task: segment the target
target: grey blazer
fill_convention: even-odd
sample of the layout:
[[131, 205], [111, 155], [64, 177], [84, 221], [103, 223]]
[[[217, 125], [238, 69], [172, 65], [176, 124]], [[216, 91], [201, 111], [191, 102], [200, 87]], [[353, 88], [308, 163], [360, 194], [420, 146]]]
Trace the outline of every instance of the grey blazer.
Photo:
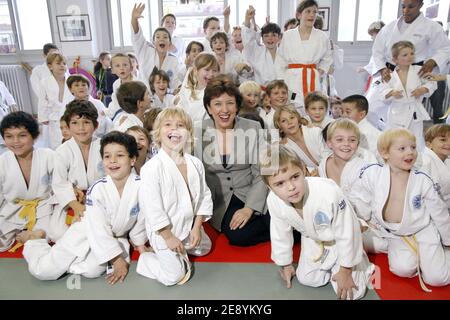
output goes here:
[[202, 126], [201, 137], [196, 136], [195, 151], [195, 156], [201, 159], [205, 167], [206, 181], [211, 191], [214, 204], [214, 211], [211, 219], [211, 223], [214, 228], [220, 231], [222, 220], [234, 194], [238, 198], [245, 203], [245, 206], [254, 210], [256, 214], [267, 214], [266, 203], [268, 193], [268, 189], [260, 175], [259, 162], [259, 150], [265, 145], [262, 136], [260, 124], [254, 121], [236, 117], [234, 145], [233, 151], [229, 156], [226, 167], [224, 167], [219, 151], [218, 147], [215, 127], [212, 119], [204, 120]]

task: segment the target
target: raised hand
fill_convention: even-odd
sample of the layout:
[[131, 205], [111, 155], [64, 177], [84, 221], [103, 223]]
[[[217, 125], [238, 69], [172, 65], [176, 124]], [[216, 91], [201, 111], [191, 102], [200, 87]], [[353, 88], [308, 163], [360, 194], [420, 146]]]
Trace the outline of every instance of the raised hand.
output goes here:
[[132, 23], [133, 30], [135, 34], [139, 32], [139, 24], [138, 20], [144, 17], [142, 15], [145, 9], [145, 4], [141, 3], [139, 4], [135, 4], [132, 11], [132, 19], [131, 23]]
[[230, 6], [228, 6], [224, 9], [223, 13], [224, 17], [229, 17], [231, 13], [231, 9]]
[[132, 11], [132, 19], [138, 20], [142, 18], [143, 18], [143, 13], [145, 9], [145, 4], [141, 3], [137, 4], [135, 4]]

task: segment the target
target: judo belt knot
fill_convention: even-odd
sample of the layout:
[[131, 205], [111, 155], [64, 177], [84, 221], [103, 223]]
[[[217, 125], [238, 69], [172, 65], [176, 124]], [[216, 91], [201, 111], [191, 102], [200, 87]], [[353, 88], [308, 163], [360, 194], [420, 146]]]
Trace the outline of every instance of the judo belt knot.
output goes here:
[[[307, 94], [315, 91], [315, 86], [316, 76], [315, 72], [317, 67], [316, 64], [289, 64], [287, 69], [302, 69], [302, 79], [303, 93], [303, 97], [306, 98]], [[311, 71], [310, 82], [310, 87], [308, 90], [308, 69], [312, 70]]]
[[420, 258], [418, 244], [415, 235], [407, 237], [402, 237], [402, 239], [415, 255], [416, 255], [417, 259], [417, 268], [420, 285], [423, 291], [428, 292], [428, 293], [433, 291], [429, 289], [428, 289], [425, 284], [422, 278], [420, 267]]
[[320, 253], [319, 256], [313, 259], [313, 262], [317, 263], [318, 262], [324, 257], [325, 249], [325, 245], [328, 246], [333, 246], [335, 243], [335, 241], [330, 241], [326, 242], [318, 241], [320, 242], [316, 242], [319, 246]]
[[[23, 207], [19, 213], [19, 218], [23, 219], [27, 219], [27, 223], [25, 227], [28, 231], [32, 231], [36, 223], [36, 216], [37, 206], [38, 206], [41, 199], [29, 200], [17, 199], [16, 198], [15, 203]], [[13, 248], [9, 250], [10, 253], [14, 253], [24, 244], [20, 243], [17, 243]]]

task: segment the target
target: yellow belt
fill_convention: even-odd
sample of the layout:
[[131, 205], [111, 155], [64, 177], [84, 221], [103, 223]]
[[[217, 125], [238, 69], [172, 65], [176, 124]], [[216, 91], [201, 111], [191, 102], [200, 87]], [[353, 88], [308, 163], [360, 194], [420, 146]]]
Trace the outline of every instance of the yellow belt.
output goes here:
[[313, 262], [319, 262], [322, 258], [324, 254], [325, 249], [325, 245], [331, 246], [335, 244], [335, 241], [330, 241], [326, 242], [320, 241], [318, 242], [316, 241], [320, 248], [320, 253], [318, 257], [313, 259]]
[[[25, 227], [28, 231], [32, 231], [36, 223], [36, 215], [37, 207], [41, 199], [29, 200], [16, 199], [16, 204], [22, 205], [22, 209], [19, 213], [19, 217], [22, 219], [27, 219], [28, 221]], [[13, 248], [8, 251], [11, 253], [13, 253], [17, 251], [24, 244], [20, 243], [17, 243]]]
[[432, 292], [432, 290], [428, 289], [425, 284], [422, 278], [420, 268], [420, 258], [418, 246], [417, 241], [415, 235], [408, 237], [402, 237], [402, 239], [411, 250], [416, 256], [417, 258], [417, 269], [421, 288], [426, 292]]

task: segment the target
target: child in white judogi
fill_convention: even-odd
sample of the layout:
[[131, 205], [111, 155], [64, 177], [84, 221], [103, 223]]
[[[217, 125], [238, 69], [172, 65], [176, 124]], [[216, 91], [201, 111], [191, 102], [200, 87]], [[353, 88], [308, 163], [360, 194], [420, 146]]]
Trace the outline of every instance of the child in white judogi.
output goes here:
[[213, 204], [210, 191], [206, 183], [204, 167], [201, 161], [183, 150], [192, 142], [192, 121], [186, 112], [179, 108], [169, 108], [164, 110], [159, 115], [154, 126], [153, 140], [160, 148], [159, 152], [141, 169], [142, 185], [140, 192], [140, 206], [145, 218], [147, 235], [154, 252], [145, 253], [141, 255], [138, 262], [137, 271], [141, 275], [154, 279], [167, 286], [186, 283], [190, 276], [190, 264], [187, 254], [192, 254], [198, 256], [206, 255], [211, 249], [211, 241], [203, 230], [202, 223], [211, 218], [213, 210]]
[[9, 109], [11, 111], [16, 111], [17, 107], [17, 104], [14, 98], [6, 86], [3, 81], [0, 81], [0, 105], [6, 105]]
[[365, 96], [359, 95], [354, 95], [347, 97], [342, 101], [343, 117], [350, 119], [357, 123], [361, 134], [361, 147], [368, 150], [374, 154], [374, 155], [378, 156], [377, 141], [382, 132], [380, 131], [370, 123], [367, 116], [369, 112], [369, 106], [368, 101]]
[[[38, 98], [40, 95], [41, 89], [41, 81], [51, 76], [52, 74], [48, 66], [47, 61], [48, 56], [55, 53], [60, 53], [58, 47], [53, 44], [49, 43], [44, 45], [43, 50], [43, 56], [46, 61], [42, 64], [38, 65], [33, 68], [30, 78], [30, 84], [33, 91]], [[66, 70], [66, 78], [70, 76], [69, 72]]]
[[444, 286], [450, 283], [450, 254], [447, 248], [450, 244], [450, 216], [446, 205], [439, 195], [439, 189], [428, 175], [416, 169], [414, 165], [417, 158], [416, 137], [409, 131], [405, 129], [392, 129], [383, 133], [378, 140], [379, 151], [386, 164], [376, 164], [368, 166], [362, 170], [348, 197], [355, 209], [359, 217], [368, 222], [374, 232], [387, 243], [389, 264], [391, 272], [401, 277], [411, 278], [419, 274], [419, 279], [423, 290], [428, 291], [424, 283], [434, 286]]
[[114, 124], [114, 130], [124, 132], [131, 127], [136, 126], [143, 127], [144, 114], [151, 106], [151, 100], [149, 91], [144, 83], [137, 81], [131, 81], [133, 82], [128, 82], [121, 85], [117, 92], [117, 98], [123, 111], [117, 118]]
[[[220, 19], [214, 16], [210, 16], [205, 18], [203, 22], [203, 29], [205, 36], [201, 41], [204, 47], [204, 52], [209, 53], [213, 53], [211, 46], [211, 39], [214, 34], [221, 31]], [[230, 23], [229, 21], [231, 12], [230, 7], [231, 6], [227, 6], [223, 12], [224, 20], [223, 31], [227, 34], [231, 36]]]
[[376, 163], [376, 157], [369, 151], [359, 147], [361, 134], [356, 123], [348, 119], [337, 119], [328, 128], [326, 133], [327, 139], [327, 145], [331, 152], [330, 154], [323, 158], [319, 165], [319, 176], [323, 178], [328, 178], [334, 180], [341, 188], [345, 195], [350, 191], [354, 183], [358, 177], [361, 169], [369, 163]]
[[56, 280], [66, 273], [77, 274], [89, 278], [96, 278], [101, 276], [105, 271], [110, 270], [106, 279], [110, 285], [119, 281], [123, 282], [127, 274], [130, 261], [128, 235], [133, 243], [138, 246], [139, 252], [144, 252], [146, 239], [144, 225], [137, 222], [140, 212], [138, 202], [138, 192], [140, 185], [140, 179], [132, 170], [138, 152], [135, 139], [122, 133], [114, 132], [107, 135], [102, 139], [101, 152], [105, 169], [107, 176], [93, 184], [87, 193], [86, 208], [86, 216], [74, 224], [52, 248], [42, 237], [46, 234], [41, 230], [36, 230], [32, 232], [24, 232], [18, 236], [25, 244], [23, 255], [27, 262], [30, 273], [35, 277], [41, 280]]
[[289, 105], [280, 108], [276, 111], [274, 118], [275, 127], [280, 130], [280, 135], [282, 138], [281, 143], [291, 150], [295, 152], [305, 164], [309, 173], [313, 175], [317, 175], [317, 169], [321, 160], [329, 151], [326, 147], [322, 134], [322, 130], [317, 127], [308, 127], [308, 121], [299, 115], [294, 106]]
[[163, 109], [169, 107], [174, 107], [174, 102], [175, 96], [168, 93], [169, 89], [170, 78], [164, 70], [157, 70], [155, 69], [152, 73], [149, 80], [150, 89], [152, 96], [152, 108], [159, 108]]
[[440, 189], [440, 193], [443, 199], [447, 204], [450, 211], [450, 125], [446, 124], [437, 124], [428, 129], [425, 135], [425, 140], [427, 146], [422, 154], [422, 159], [421, 170], [423, 170], [429, 174], [436, 184], [438, 184]]
[[142, 18], [142, 14], [145, 9], [145, 5], [141, 4], [137, 6], [135, 5], [132, 12], [132, 39], [133, 49], [137, 57], [140, 64], [140, 80], [147, 83], [154, 68], [160, 69], [166, 71], [170, 79], [170, 88], [177, 88], [179, 84], [177, 78], [179, 66], [178, 58], [176, 56], [169, 52], [170, 45], [172, 44], [170, 32], [164, 28], [160, 28], [156, 29], [153, 35], [153, 46], [149, 45], [144, 36], [142, 29], [139, 25], [138, 19]]
[[[261, 164], [261, 172], [265, 181], [271, 190], [267, 200], [267, 204], [271, 215], [271, 226], [272, 260], [281, 268], [280, 273], [290, 289], [292, 276], [296, 275], [299, 282], [304, 285], [314, 287], [321, 287], [331, 282], [333, 288], [339, 299], [360, 299], [364, 296], [374, 268], [363, 249], [359, 222], [351, 206], [336, 183], [332, 180], [320, 178], [305, 178], [305, 166], [298, 156], [292, 151], [281, 145], [279, 151], [271, 154], [278, 157], [276, 166], [270, 163]], [[297, 271], [293, 265], [293, 228], [301, 233], [301, 253]]]
[[184, 39], [174, 34], [174, 32], [176, 28], [177, 23], [176, 16], [173, 14], [169, 13], [169, 14], [164, 15], [162, 19], [161, 20], [161, 27], [162, 27], [168, 30], [171, 36], [171, 41], [173, 45], [171, 50], [169, 51], [178, 58], [180, 64], [182, 64], [185, 56], [185, 43]]
[[[16, 102], [11, 94], [8, 89], [2, 81], [0, 81], [0, 121], [9, 113], [17, 108]], [[3, 138], [0, 135], [0, 155], [7, 151], [7, 147], [5, 146]]]
[[[320, 177], [334, 180], [341, 188], [345, 196], [349, 194], [358, 178], [361, 170], [364, 167], [369, 163], [376, 163], [377, 159], [373, 153], [361, 147], [360, 144], [361, 133], [356, 123], [349, 119], [342, 118], [335, 121], [328, 128], [326, 133], [327, 139], [327, 145], [332, 152], [323, 158], [319, 165], [318, 172]], [[360, 221], [366, 230], [362, 234], [366, 251], [373, 252], [375, 251], [374, 247], [378, 248], [377, 252], [387, 252], [387, 246], [385, 242], [373, 236], [372, 231], [365, 222]], [[371, 245], [373, 241], [377, 241], [376, 245]]]
[[117, 96], [117, 91], [122, 84], [129, 82], [139, 80], [132, 74], [132, 63], [131, 58], [127, 55], [119, 53], [112, 57], [111, 63], [112, 65], [112, 72], [119, 77], [113, 84], [113, 93], [111, 97], [111, 102], [107, 108], [106, 115], [113, 121], [117, 120], [118, 117], [123, 111], [118, 101]]
[[250, 66], [245, 60], [243, 55], [239, 51], [235, 49], [230, 47], [229, 39], [227, 34], [223, 32], [218, 32], [212, 36], [211, 41], [211, 46], [213, 51], [216, 58], [219, 63], [220, 69], [220, 73], [229, 75], [236, 83], [240, 82], [244, 82], [245, 80], [249, 80], [249, 73], [253, 72]]
[[180, 65], [180, 66], [177, 77], [178, 77], [178, 81], [183, 84], [184, 80], [189, 69], [193, 67], [194, 62], [197, 56], [204, 51], [204, 47], [203, 44], [197, 41], [191, 41], [188, 45], [186, 49], [186, 58], [184, 63]]
[[67, 228], [67, 226], [78, 220], [83, 216], [85, 209], [85, 198], [84, 194], [89, 187], [96, 181], [104, 176], [103, 166], [100, 152], [100, 140], [93, 137], [94, 132], [98, 125], [97, 119], [98, 115], [97, 111], [93, 105], [88, 101], [83, 101], [75, 100], [68, 105], [64, 114], [64, 118], [72, 135], [71, 139], [63, 144], [56, 150], [55, 167], [52, 185], [54, 192], [59, 204], [65, 209], [60, 216], [54, 215], [53, 218], [63, 231], [58, 238], [60, 238]]
[[330, 68], [333, 63], [333, 56], [329, 39], [326, 33], [313, 27], [315, 21], [311, 20], [310, 11], [319, 9], [314, 5], [306, 7], [301, 3], [297, 10], [297, 17], [300, 18], [300, 27], [285, 32], [278, 50], [275, 64], [276, 64], [277, 79], [284, 79], [288, 86], [290, 91], [296, 94], [296, 104], [303, 106], [304, 99], [309, 92], [321, 91], [320, 80], [322, 74], [328, 73]]
[[392, 54], [394, 62], [397, 66], [395, 71], [392, 73], [391, 80], [387, 83], [383, 83], [382, 96], [388, 105], [387, 128], [406, 128], [413, 132], [417, 139], [419, 151], [423, 150], [425, 146], [423, 135], [423, 121], [431, 119], [428, 113], [422, 103], [423, 97], [430, 97], [437, 88], [437, 84], [424, 78], [421, 78], [418, 74], [422, 67], [413, 65], [415, 54], [415, 47], [410, 41], [402, 41], [393, 45], [392, 50]]
[[113, 126], [112, 122], [110, 118], [106, 116], [106, 108], [103, 103], [99, 100], [92, 97], [89, 92], [90, 88], [90, 81], [83, 75], [71, 75], [67, 80], [67, 85], [76, 100], [83, 100], [91, 102], [97, 110], [98, 114], [98, 121], [99, 125], [95, 132], [95, 137], [100, 138], [111, 131]]
[[204, 92], [209, 80], [216, 76], [220, 71], [219, 65], [214, 55], [206, 53], [200, 53], [194, 61], [193, 67], [187, 71], [186, 77], [182, 85], [179, 93], [175, 101], [176, 105], [186, 111], [192, 119], [193, 124], [196, 125], [209, 117], [208, 116], [203, 103]]
[[323, 129], [334, 120], [328, 116], [328, 98], [322, 93], [317, 91], [308, 94], [305, 99], [305, 110], [307, 114], [307, 118], [313, 127], [314, 126]]
[[[263, 86], [267, 86], [269, 82], [276, 79], [275, 60], [278, 48], [278, 45], [281, 39], [281, 28], [276, 24], [270, 23], [261, 28], [261, 32], [259, 34], [251, 24], [255, 17], [255, 10], [251, 5], [246, 13], [244, 25], [242, 28], [242, 39], [244, 47], [243, 53], [245, 60], [249, 62], [254, 71], [256, 82]], [[263, 45], [259, 45], [259, 38], [262, 37]]]
[[60, 129], [60, 119], [64, 112], [66, 105], [73, 100], [73, 96], [70, 91], [66, 83], [66, 70], [67, 72], [66, 58], [59, 54], [52, 54], [48, 56], [47, 61], [48, 67], [52, 74], [50, 77], [46, 78], [41, 81], [38, 99], [38, 122], [43, 125], [42, 130], [42, 137], [44, 145], [48, 145], [53, 150], [60, 146], [62, 139], [62, 135]]
[[[34, 149], [33, 145], [39, 134], [39, 125], [29, 114], [22, 112], [15, 112], [8, 115], [1, 121], [1, 134], [5, 139], [5, 143], [10, 150], [4, 153], [0, 158], [0, 253], [9, 250], [16, 240], [16, 235], [25, 229], [32, 230], [37, 228], [45, 230], [50, 238], [53, 233], [50, 222], [52, 214], [59, 208], [52, 193], [51, 182], [54, 169], [54, 151], [43, 148]], [[11, 250], [16, 250], [20, 245]]]

